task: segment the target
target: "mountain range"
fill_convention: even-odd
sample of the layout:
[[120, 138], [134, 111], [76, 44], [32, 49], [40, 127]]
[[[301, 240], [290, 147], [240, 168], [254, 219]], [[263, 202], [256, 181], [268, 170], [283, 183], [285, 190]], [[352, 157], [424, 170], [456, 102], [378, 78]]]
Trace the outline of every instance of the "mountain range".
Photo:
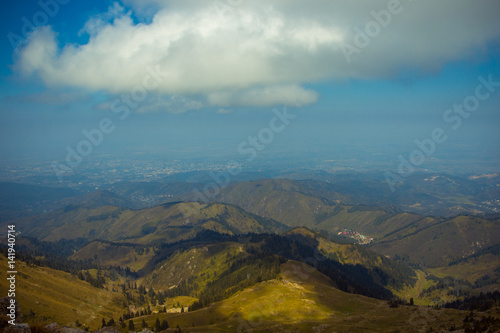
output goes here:
[[[200, 183], [192, 183], [183, 190], [179, 184], [150, 185], [149, 191], [144, 184], [117, 184], [109, 189], [80, 194], [56, 190], [60, 206], [37, 215], [14, 212], [30, 198], [21, 196], [10, 202], [9, 210], [16, 218], [0, 223], [2, 230], [14, 224], [18, 233], [17, 244], [19, 255], [18, 301], [25, 314], [23, 318], [36, 328], [52, 322], [80, 329], [94, 330], [108, 324], [118, 331], [140, 330], [145, 325], [154, 329], [157, 320], [189, 332], [286, 331], [292, 330], [326, 332], [340, 330], [356, 332], [382, 331], [390, 321], [392, 331], [419, 332], [422, 328], [440, 330], [463, 327], [466, 311], [438, 308], [452, 301], [465, 301], [467, 297], [497, 291], [500, 285], [500, 219], [493, 214], [441, 216], [422, 215], [393, 204], [359, 203], [359, 197], [325, 181], [280, 179], [241, 181], [220, 189], [220, 193], [209, 202], [187, 201]], [[500, 318], [492, 305], [475, 318]], [[0, 282], [1, 292], [8, 290], [7, 282]], [[152, 193], [158, 200], [143, 200]]]

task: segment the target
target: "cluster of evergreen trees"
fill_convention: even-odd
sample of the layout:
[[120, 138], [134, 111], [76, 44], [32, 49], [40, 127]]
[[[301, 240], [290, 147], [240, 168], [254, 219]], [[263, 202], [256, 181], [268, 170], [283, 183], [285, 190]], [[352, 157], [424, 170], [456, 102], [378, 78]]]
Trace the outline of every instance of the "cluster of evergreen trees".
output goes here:
[[[109, 277], [113, 281], [121, 277], [133, 278], [137, 277], [137, 273], [131, 271], [129, 267], [113, 266], [101, 266], [96, 264], [91, 260], [78, 260], [80, 261], [70, 260], [68, 257], [81, 248], [89, 243], [83, 239], [70, 240], [62, 239], [56, 242], [51, 242], [41, 241], [34, 238], [26, 238], [26, 240], [17, 245], [17, 251], [16, 256], [19, 260], [31, 265], [45, 267], [66, 272], [76, 276], [80, 279], [88, 282], [95, 287], [103, 288], [105, 283], [105, 277]], [[98, 273], [96, 279], [87, 272], [91, 269], [97, 269]], [[7, 249], [1, 248], [2, 252]]]
[[109, 321], [104, 320], [106, 319], [104, 317], [102, 320], [102, 324], [101, 328], [108, 327], [112, 327], [116, 325], [116, 323], [112, 317]]
[[105, 278], [100, 274], [100, 271], [98, 271], [96, 276], [95, 278], [87, 271], [84, 272], [80, 271], [77, 276], [81, 280], [85, 281], [89, 283], [93, 286], [97, 288], [104, 288], [104, 285], [106, 282]]
[[461, 310], [471, 310], [485, 311], [492, 308], [496, 307], [500, 307], [500, 291], [493, 291], [495, 292], [480, 293], [479, 295], [466, 297], [462, 300], [457, 300], [444, 304], [443, 307], [448, 308], [453, 308]]
[[468, 295], [472, 291], [473, 285], [469, 282], [465, 280], [458, 279], [448, 276], [443, 278], [439, 278], [433, 275], [430, 275], [425, 279], [435, 281], [438, 283], [424, 290], [420, 294], [420, 298], [430, 294], [436, 290], [448, 290], [448, 294], [463, 295]]
[[[152, 328], [155, 332], [159, 332], [165, 330], [169, 328], [169, 323], [165, 320], [161, 321], [157, 318], [153, 327]], [[135, 331], [136, 329], [134, 322], [131, 320], [129, 320], [128, 325], [128, 330], [131, 331]], [[145, 328], [149, 328], [149, 326], [145, 320], [143, 319], [141, 323], [141, 327], [139, 327], [143, 329]], [[180, 332], [180, 329], [178, 329], [178, 332]]]
[[[76, 275], [78, 271], [95, 268], [98, 268], [88, 261], [79, 261], [69, 260], [68, 257], [76, 251], [87, 244], [87, 241], [82, 239], [72, 240], [60, 240], [56, 242], [48, 242], [42, 241], [32, 238], [24, 238], [16, 244], [16, 258], [19, 260], [31, 265], [46, 267], [70, 273]], [[1, 248], [2, 252], [7, 255], [6, 248]]]
[[142, 310], [143, 309], [136, 311], [138, 312], [131, 311], [128, 313], [123, 314], [123, 319], [126, 320], [136, 317], [139, 317], [152, 314], [152, 311], [149, 305], [148, 305], [146, 309]]
[[[112, 317], [109, 321], [106, 321], [103, 317], [102, 322], [101, 328], [108, 327], [112, 327], [118, 324], [123, 328], [126, 328], [125, 320], [129, 319], [130, 318], [122, 318], [121, 316], [117, 324]], [[169, 325], [167, 321], [162, 319], [161, 323], [157, 317], [154, 327], [153, 325], [153, 329], [157, 332], [168, 329]], [[128, 328], [131, 332], [135, 330], [135, 325], [133, 321], [129, 320], [128, 323]], [[141, 328], [148, 328], [149, 326], [145, 320], [144, 318], [141, 323]], [[77, 327], [82, 325], [76, 325]]]
[[[247, 234], [245, 238], [245, 251], [255, 256], [266, 257], [276, 256], [281, 261], [289, 259], [304, 262], [312, 266], [332, 279], [339, 289], [347, 292], [360, 294], [381, 299], [393, 299], [393, 294], [385, 287], [391, 287], [397, 289], [407, 285], [413, 285], [417, 279], [413, 270], [404, 265], [382, 258], [382, 264], [368, 268], [361, 265], [342, 264], [333, 258], [320, 257], [315, 260], [318, 255], [317, 247], [313, 244], [302, 243], [292, 237], [270, 234]], [[195, 276], [183, 280], [181, 284], [165, 293], [164, 297], [172, 297], [184, 295], [191, 295], [200, 299], [199, 304], [193, 305], [193, 309], [203, 306], [221, 297], [214, 295], [220, 292], [226, 296], [239, 290], [244, 284], [236, 278], [231, 281], [219, 278], [214, 283], [210, 283], [201, 294], [196, 294], [197, 286]], [[222, 242], [238, 242], [242, 236], [223, 235], [212, 231], [200, 231], [194, 239], [173, 244], [162, 244], [153, 259], [140, 274], [146, 274], [152, 271], [157, 264], [165, 260], [176, 253], [197, 245], [203, 245]], [[379, 261], [379, 256], [361, 247], [357, 250], [362, 252], [363, 256], [375, 263]], [[222, 283], [226, 283], [224, 291], [222, 293]], [[230, 275], [232, 271], [230, 270], [224, 274]], [[246, 266], [252, 263], [245, 263]]]
[[[155, 291], [153, 287], [146, 289], [146, 287], [142, 285], [137, 286], [137, 283], [133, 281], [129, 281], [121, 285], [121, 290], [125, 298], [129, 304], [135, 304], [141, 306], [145, 304], [157, 304], [159, 305], [164, 304], [167, 298], [172, 298], [178, 296], [193, 295], [193, 285], [197, 285], [192, 283], [195, 277], [190, 277], [189, 279], [185, 280], [176, 287], [165, 291]], [[148, 310], [141, 310], [136, 313], [132, 313], [131, 318], [148, 314]], [[165, 306], [160, 312], [166, 312]]]
[[482, 317], [481, 319], [474, 319], [474, 314], [472, 310], [469, 315], [464, 319], [463, 324], [463, 328], [465, 333], [469, 333], [492, 332], [498, 332], [500, 329], [500, 320], [495, 318], [491, 316]]
[[[163, 291], [156, 291], [152, 288], [147, 289], [130, 280], [120, 286], [124, 296], [124, 306], [135, 304], [141, 306], [141, 310], [124, 314], [119, 322], [123, 323], [127, 320], [133, 325], [132, 318], [151, 314], [150, 305], [155, 306], [165, 304], [166, 299], [178, 296], [191, 296], [200, 299], [189, 308], [195, 310], [229, 297], [236, 292], [260, 282], [276, 278], [280, 271], [280, 265], [290, 259], [309, 264], [332, 279], [339, 289], [381, 299], [392, 299], [393, 295], [385, 286], [397, 288], [415, 281], [414, 271], [382, 257], [382, 265], [370, 267], [359, 265], [341, 264], [337, 259], [318, 256], [317, 239], [301, 240], [297, 237], [268, 234], [247, 234], [243, 242], [245, 251], [250, 254], [239, 258], [233, 257], [227, 258], [231, 265], [214, 280], [212, 278], [202, 289], [198, 284], [200, 277], [194, 276], [184, 279], [177, 287]], [[75, 250], [87, 243], [81, 239], [73, 242], [63, 241], [55, 244], [33, 240], [35, 246], [27, 247], [23, 250], [29, 260], [36, 260], [35, 255], [43, 253], [46, 258], [50, 258], [45, 264], [57, 269], [67, 270], [96, 287], [103, 288], [107, 279], [116, 280], [121, 276], [128, 278], [134, 278], [148, 274], [161, 262], [176, 253], [193, 247], [216, 243], [242, 241], [242, 236], [223, 235], [212, 231], [202, 231], [193, 239], [172, 244], [163, 244], [153, 249], [155, 256], [139, 273], [132, 272], [129, 267], [100, 267], [90, 261], [76, 262], [67, 260], [68, 251], [60, 252], [61, 246], [66, 245]], [[380, 257], [362, 247], [358, 248], [367, 262], [380, 262]], [[94, 278], [88, 271], [92, 268], [97, 268], [97, 274]], [[150, 251], [149, 247], [145, 248], [137, 247], [136, 252]], [[102, 322], [108, 326], [110, 322]]]
[[438, 283], [426, 289], [421, 292], [420, 297], [431, 294], [435, 290], [447, 291], [447, 295], [452, 295], [466, 297], [471, 298], [475, 298], [477, 293], [476, 289], [496, 283], [498, 278], [487, 275], [484, 276], [479, 279], [473, 284], [465, 280], [455, 278], [448, 276], [443, 278], [439, 278], [435, 276], [431, 275], [425, 279], [432, 280]]
[[414, 304], [414, 299], [412, 298], [408, 301], [405, 299], [398, 297], [394, 297], [394, 298], [388, 301], [388, 305], [392, 308], [396, 308], [400, 306], [400, 305], [405, 306], [413, 306]]
[[[319, 255], [316, 247], [289, 238], [285, 236], [264, 234], [251, 234], [250, 244], [247, 245], [247, 252], [260, 251], [277, 254], [285, 258], [303, 262], [310, 264], [319, 271], [331, 278], [340, 290], [351, 293], [356, 293], [380, 299], [391, 299], [394, 295], [384, 286], [389, 286], [397, 288], [405, 284], [412, 285], [415, 283], [415, 275], [413, 271], [407, 267], [395, 264], [387, 260], [383, 260], [384, 264], [383, 268], [368, 268], [358, 264], [357, 265], [343, 264], [336, 260]], [[362, 250], [363, 254], [369, 255], [368, 251]]]
[[275, 255], [261, 253], [236, 260], [230, 267], [215, 280], [207, 284], [207, 285], [198, 297], [199, 301], [191, 305], [188, 311], [193, 311], [213, 303], [227, 298], [235, 293], [259, 282], [276, 278], [280, 271], [280, 266], [284, 261], [284, 259]]

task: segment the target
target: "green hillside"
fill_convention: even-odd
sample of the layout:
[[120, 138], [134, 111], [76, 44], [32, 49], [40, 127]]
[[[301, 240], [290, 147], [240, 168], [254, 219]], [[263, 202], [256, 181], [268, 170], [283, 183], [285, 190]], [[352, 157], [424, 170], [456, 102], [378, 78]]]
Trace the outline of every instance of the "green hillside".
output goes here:
[[[335, 288], [327, 277], [315, 270], [305, 270], [301, 262], [289, 261], [281, 266], [281, 272], [277, 278], [263, 282], [247, 288], [227, 299], [196, 311], [176, 314], [159, 314], [133, 319], [135, 327], [141, 327], [141, 321], [145, 320], [149, 327], [153, 327], [156, 319], [168, 321], [170, 327], [180, 327], [183, 332], [333, 332], [419, 332], [446, 330], [453, 326], [462, 327], [467, 312], [449, 309], [435, 310], [427, 307], [401, 306], [397, 308], [390, 308], [387, 302], [352, 294], [345, 293]], [[486, 316], [476, 314], [476, 318]]]
[[[45, 267], [40, 267], [17, 261], [16, 288], [16, 299], [20, 305], [22, 311], [29, 322], [44, 324], [53, 322], [74, 327], [76, 319], [83, 325], [95, 329], [100, 325], [102, 318], [118, 318], [123, 312], [123, 304], [125, 300], [120, 293], [94, 287], [87, 282], [83, 281], [68, 273]], [[0, 293], [7, 296], [8, 282], [4, 277], [0, 282]], [[0, 266], [7, 267], [7, 258], [0, 253]]]
[[350, 199], [333, 201], [325, 199], [332, 191], [332, 185], [325, 185], [314, 191], [317, 182], [300, 182], [288, 180], [262, 180], [234, 184], [222, 190], [221, 201], [238, 205], [251, 212], [266, 217], [272, 218], [291, 227], [304, 226], [317, 231], [321, 230], [335, 234], [344, 230], [350, 230], [375, 239], [370, 247], [377, 252], [392, 257], [398, 255], [403, 257], [408, 256], [410, 261], [433, 267], [441, 266], [454, 260], [468, 256], [483, 248], [500, 243], [500, 219], [488, 219], [471, 216], [457, 216], [449, 219], [436, 217], [427, 217], [401, 211], [387, 207], [353, 206], [342, 204]]
[[490, 220], [469, 216], [457, 216], [457, 217], [447, 220], [430, 223], [424, 220], [419, 221], [411, 226], [396, 233], [387, 236], [372, 245], [371, 248], [376, 251], [394, 257], [397, 255], [404, 256], [408, 256], [411, 261], [421, 263], [427, 266], [436, 267], [445, 265], [455, 260], [467, 257], [483, 249], [499, 243], [500, 227], [500, 219]]
[[128, 267], [133, 271], [137, 271], [143, 268], [149, 260], [151, 260], [154, 255], [154, 247], [140, 245], [128, 243], [119, 243], [100, 241], [94, 241], [85, 246], [69, 257], [69, 259], [76, 260], [91, 261], [99, 265]]
[[[21, 264], [19, 276], [19, 301], [25, 312], [32, 309], [35, 314], [30, 323], [55, 321], [62, 325], [75, 326], [76, 321], [93, 329], [99, 327], [103, 319], [124, 317], [124, 324], [131, 320], [136, 329], [140, 329], [144, 320], [150, 328], [155, 326], [156, 319], [168, 321], [170, 327], [180, 326], [183, 332], [239, 332], [245, 328], [260, 332], [296, 330], [300, 332], [340, 330], [350, 332], [364, 332], [383, 331], [389, 326], [396, 331], [418, 332], [423, 328], [446, 329], [452, 326], [460, 327], [467, 312], [455, 310], [434, 310], [427, 307], [400, 306], [392, 309], [387, 302], [355, 294], [360, 293], [385, 297], [384, 289], [416, 288], [412, 281], [412, 273], [402, 266], [359, 245], [335, 243], [308, 229], [296, 228], [283, 235], [252, 234], [243, 236], [233, 236], [205, 230], [189, 240], [149, 247], [139, 244], [96, 241], [87, 245], [70, 257], [101, 263], [100, 275], [104, 280], [104, 289], [94, 287], [73, 275], [48, 268]], [[139, 274], [126, 277], [116, 276], [114, 265], [123, 265], [133, 257], [137, 258], [135, 269]], [[117, 325], [118, 329], [125, 332], [128, 328]], [[97, 270], [90, 270], [92, 276], [97, 277]], [[127, 315], [135, 312], [131, 319]], [[6, 283], [0, 284], [5, 289]]]
[[336, 196], [337, 200], [328, 200], [320, 196], [321, 191], [312, 191], [309, 183], [302, 183], [289, 180], [264, 180], [238, 183], [224, 188], [218, 200], [228, 203], [237, 205], [248, 211], [261, 216], [271, 218], [291, 227], [304, 227], [336, 233], [346, 228], [358, 231], [375, 238], [380, 238], [387, 234], [404, 227], [422, 218], [423, 217], [413, 214], [403, 213], [391, 208], [347, 205], [343, 202], [351, 202], [347, 197]]
[[140, 283], [158, 290], [168, 290], [181, 284], [181, 282], [190, 278], [195, 277], [194, 281], [197, 285], [196, 291], [202, 291], [206, 284], [212, 281], [226, 271], [234, 261], [241, 254], [245, 255], [242, 244], [236, 243], [218, 243], [216, 244], [210, 244], [200, 247], [195, 247], [182, 252], [177, 253], [167, 260], [159, 264], [152, 273], [141, 279]]
[[[252, 232], [281, 232], [287, 229], [284, 225], [270, 219], [263, 218], [246, 212], [235, 206], [214, 203], [212, 204], [188, 203], [174, 203], [141, 210], [132, 210], [109, 206], [94, 208], [89, 208], [78, 206], [69, 206], [63, 209], [50, 213], [12, 221], [23, 235], [35, 237], [42, 240], [53, 241], [61, 239], [68, 239], [85, 238], [91, 240], [125, 241], [133, 238], [135, 243], [150, 244], [156, 241], [168, 241], [173, 242], [192, 237], [196, 230], [213, 230], [220, 233], [235, 234], [240, 234]], [[189, 216], [183, 213], [189, 210]]]
[[[89, 196], [86, 205], [73, 204], [57, 211], [12, 221], [20, 233], [17, 246], [28, 263], [20, 271], [20, 303], [23, 308], [36, 304], [30, 313], [30, 323], [53, 321], [75, 327], [77, 321], [93, 329], [99, 327], [103, 318], [125, 319], [116, 328], [125, 332], [131, 319], [136, 329], [142, 328], [143, 320], [152, 328], [157, 320], [168, 320], [170, 327], [181, 326], [183, 332], [236, 332], [244, 329], [256, 332], [282, 331], [317, 332], [335, 330], [359, 332], [380, 331], [390, 323], [393, 331], [417, 332], [423, 327], [443, 330], [463, 323], [464, 313], [456, 310], [437, 310], [409, 306], [389, 307], [397, 296], [420, 305], [439, 305], [497, 289], [500, 284], [499, 240], [500, 220], [469, 216], [458, 216], [451, 218], [425, 217], [387, 207], [356, 206], [341, 196], [331, 200], [298, 182], [286, 180], [267, 180], [234, 184], [223, 190], [220, 198], [228, 203], [179, 202], [138, 210], [114, 206], [97, 206], [100, 198], [114, 201], [115, 197], [104, 192]], [[93, 306], [91, 298], [102, 293], [107, 302]], [[47, 277], [39, 291], [33, 282], [38, 275]], [[81, 313], [70, 313], [79, 300], [83, 304]], [[72, 289], [66, 296], [61, 294], [68, 288]]]
[[261, 216], [272, 218], [291, 227], [302, 226], [311, 227], [315, 225], [315, 216], [332, 211], [329, 203], [324, 200], [301, 193], [296, 183], [289, 180], [265, 180], [261, 181], [255, 181], [238, 183], [224, 188], [218, 200], [237, 205], [248, 211]]

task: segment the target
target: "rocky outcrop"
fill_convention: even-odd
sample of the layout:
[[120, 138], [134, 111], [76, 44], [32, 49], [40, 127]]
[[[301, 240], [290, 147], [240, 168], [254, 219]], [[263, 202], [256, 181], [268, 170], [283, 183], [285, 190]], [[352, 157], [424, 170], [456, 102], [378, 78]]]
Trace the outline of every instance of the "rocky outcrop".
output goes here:
[[31, 330], [29, 325], [25, 323], [20, 323], [22, 324], [11, 325], [4, 327], [2, 332], [9, 333], [31, 333]]

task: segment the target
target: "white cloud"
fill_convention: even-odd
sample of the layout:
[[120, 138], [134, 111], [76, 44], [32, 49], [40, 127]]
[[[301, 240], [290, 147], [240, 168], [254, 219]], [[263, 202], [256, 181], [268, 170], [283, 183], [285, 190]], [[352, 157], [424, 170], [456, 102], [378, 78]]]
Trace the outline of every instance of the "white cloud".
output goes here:
[[113, 6], [109, 7], [108, 12], [96, 15], [88, 19], [83, 28], [79, 31], [79, 35], [86, 33], [91, 36], [96, 35], [111, 21], [115, 18], [125, 14], [125, 9], [117, 3], [114, 3]]
[[[102, 90], [114, 93], [129, 93], [134, 87], [141, 85], [148, 68], [158, 66], [168, 74], [156, 89], [156, 93], [172, 96], [203, 95], [211, 105], [226, 107], [235, 105], [264, 106], [279, 104], [300, 106], [315, 102], [318, 94], [301, 86], [304, 84], [329, 79], [367, 78], [388, 78], [396, 76], [402, 67], [425, 71], [438, 69], [447, 62], [472, 56], [492, 42], [499, 40], [500, 28], [497, 17], [498, 5], [496, 1], [443, 0], [438, 2], [426, 1], [401, 1], [402, 13], [392, 16], [389, 26], [383, 28], [359, 54], [353, 54], [351, 63], [347, 62], [340, 46], [344, 43], [354, 45], [355, 27], [364, 28], [367, 22], [374, 20], [369, 12], [387, 9], [388, 1], [381, 0], [338, 2], [323, 0], [278, 0], [271, 2], [262, 0], [222, 1], [237, 5], [221, 12], [210, 1], [188, 0], [126, 0], [125, 4], [148, 13], [145, 8], [159, 8], [147, 23], [135, 24], [125, 9], [116, 4], [106, 13], [89, 19], [82, 31], [90, 34], [90, 41], [84, 45], [67, 44], [62, 48], [58, 48], [57, 34], [49, 27], [40, 28], [21, 51], [15, 67], [27, 77], [38, 76], [48, 85], [80, 87], [91, 90]], [[184, 109], [194, 109], [198, 104]]]

